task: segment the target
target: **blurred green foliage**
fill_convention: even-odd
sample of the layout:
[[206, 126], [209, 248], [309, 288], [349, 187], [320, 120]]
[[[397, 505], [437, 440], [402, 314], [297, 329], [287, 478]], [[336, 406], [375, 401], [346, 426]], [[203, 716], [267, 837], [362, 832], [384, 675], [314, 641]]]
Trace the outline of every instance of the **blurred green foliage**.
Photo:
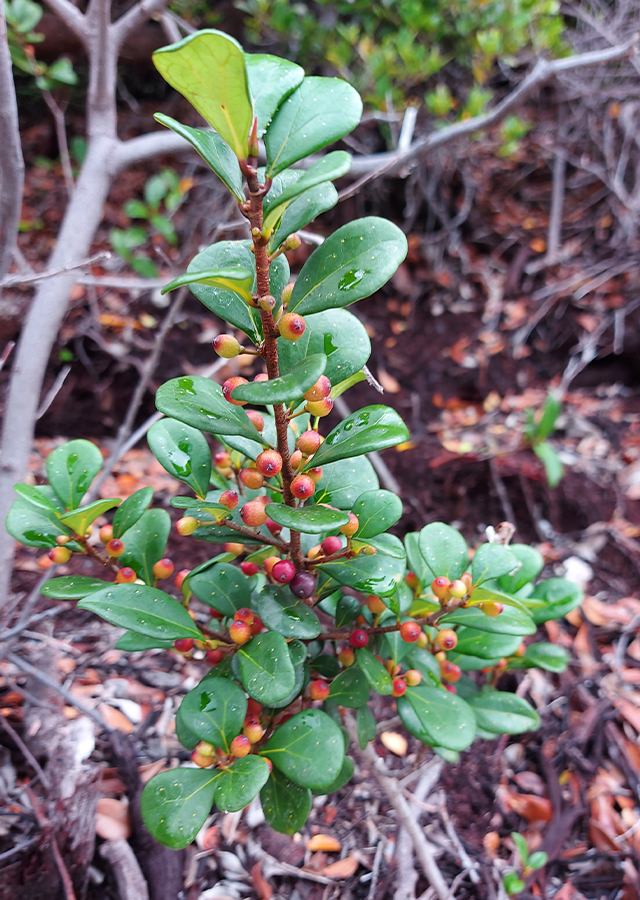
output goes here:
[[35, 30], [43, 14], [42, 6], [32, 0], [5, 0], [5, 11], [9, 48], [14, 67], [19, 71], [34, 78], [36, 86], [41, 90], [48, 91], [61, 85], [75, 85], [78, 79], [70, 60], [65, 57], [61, 57], [48, 65], [36, 59], [34, 45], [42, 41], [42, 35]]

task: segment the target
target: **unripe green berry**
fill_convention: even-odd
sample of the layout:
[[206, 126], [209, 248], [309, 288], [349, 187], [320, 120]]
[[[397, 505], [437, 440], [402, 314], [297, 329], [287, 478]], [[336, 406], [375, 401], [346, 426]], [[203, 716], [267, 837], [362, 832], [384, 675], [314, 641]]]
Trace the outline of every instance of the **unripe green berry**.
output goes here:
[[467, 593], [467, 587], [463, 581], [459, 579], [455, 579], [451, 584], [449, 588], [449, 592], [451, 597], [458, 599], [465, 597]]
[[329, 415], [333, 408], [333, 401], [330, 397], [326, 397], [318, 401], [308, 401], [304, 409], [312, 416], [321, 418]]
[[218, 334], [213, 341], [213, 347], [216, 354], [223, 358], [233, 358], [238, 356], [242, 351], [242, 347], [236, 338], [230, 334]]
[[49, 550], [48, 556], [51, 561], [57, 564], [65, 564], [71, 558], [71, 552], [66, 546], [58, 546]]
[[260, 297], [258, 302], [261, 309], [268, 311], [272, 311], [275, 307], [276, 303], [275, 298], [271, 295], [267, 295]]
[[193, 534], [198, 527], [199, 523], [194, 517], [187, 516], [180, 519], [176, 522], [176, 529], [180, 535], [185, 536]]
[[289, 282], [284, 288], [281, 295], [281, 301], [283, 308], [287, 307], [291, 297], [295, 284], [294, 282]]
[[285, 245], [288, 250], [295, 250], [299, 248], [302, 244], [301, 239], [297, 233], [293, 233], [286, 238]]
[[428, 639], [426, 634], [422, 630], [416, 641], [416, 645], [422, 649], [424, 649], [428, 644]]
[[287, 341], [297, 341], [304, 333], [306, 326], [304, 319], [299, 315], [295, 313], [287, 313], [281, 317], [278, 324], [280, 336]]

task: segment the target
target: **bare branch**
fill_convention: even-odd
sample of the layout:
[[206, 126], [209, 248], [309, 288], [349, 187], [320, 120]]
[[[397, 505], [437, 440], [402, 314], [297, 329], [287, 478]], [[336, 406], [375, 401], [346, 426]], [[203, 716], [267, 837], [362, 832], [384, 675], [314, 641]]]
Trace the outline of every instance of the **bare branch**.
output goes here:
[[116, 149], [112, 164], [116, 172], [156, 155], [178, 153], [191, 150], [192, 148], [185, 139], [173, 132], [167, 129], [162, 131], [155, 131], [120, 143]]
[[0, 154], [0, 282], [11, 266], [20, 217], [24, 179], [24, 164], [21, 147], [17, 107], [4, 10], [4, 0], [0, 0], [0, 146], [2, 150]]
[[141, 25], [149, 19], [164, 11], [168, 5], [169, 0], [141, 0], [126, 13], [115, 22], [112, 27], [112, 33], [115, 40], [115, 47], [117, 51], [120, 48], [126, 39]]
[[88, 47], [90, 35], [85, 16], [68, 0], [45, 0], [50, 9], [73, 31], [85, 47]]

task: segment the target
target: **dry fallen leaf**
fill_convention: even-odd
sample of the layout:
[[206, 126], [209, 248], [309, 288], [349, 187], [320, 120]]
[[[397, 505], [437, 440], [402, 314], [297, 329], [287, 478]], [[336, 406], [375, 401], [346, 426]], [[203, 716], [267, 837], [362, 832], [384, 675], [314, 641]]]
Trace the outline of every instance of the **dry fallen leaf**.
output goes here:
[[354, 875], [359, 865], [359, 861], [353, 856], [348, 856], [343, 859], [324, 868], [321, 874], [331, 878], [344, 879], [348, 878]]
[[394, 754], [402, 757], [406, 755], [408, 747], [408, 743], [405, 737], [399, 733], [391, 732], [383, 732], [380, 736], [381, 743]]
[[98, 800], [96, 820], [96, 834], [105, 840], [128, 839], [131, 833], [128, 805], [114, 798], [103, 797]]
[[259, 860], [251, 869], [251, 877], [254, 888], [259, 900], [270, 900], [273, 895], [273, 889], [262, 873], [263, 860]]
[[311, 851], [339, 852], [341, 849], [341, 844], [334, 837], [324, 834], [316, 834], [306, 843], [306, 848]]

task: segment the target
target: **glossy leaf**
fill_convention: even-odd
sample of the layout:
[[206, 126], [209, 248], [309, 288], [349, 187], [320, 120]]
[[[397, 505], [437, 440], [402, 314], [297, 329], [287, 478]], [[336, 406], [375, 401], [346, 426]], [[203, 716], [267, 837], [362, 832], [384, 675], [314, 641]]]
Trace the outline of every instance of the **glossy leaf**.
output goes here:
[[419, 532], [410, 532], [405, 535], [404, 541], [407, 558], [407, 564], [409, 568], [416, 576], [423, 591], [428, 588], [435, 577], [429, 568], [420, 549], [420, 536]]
[[332, 78], [305, 77], [299, 86], [282, 104], [275, 115], [265, 135], [265, 145], [267, 152], [267, 176], [272, 178], [295, 162], [332, 143], [354, 129], [360, 120], [363, 104], [356, 90], [344, 81]]
[[437, 745], [446, 749], [460, 751], [470, 746], [475, 736], [475, 721], [473, 713], [466, 702], [455, 695], [441, 689], [420, 684], [414, 687], [408, 687], [406, 693], [397, 700], [398, 712], [405, 726], [412, 734], [425, 743]]
[[500, 588], [507, 594], [515, 594], [538, 576], [544, 566], [543, 556], [534, 548], [524, 544], [512, 544], [508, 547], [521, 564], [514, 573], [499, 577]]
[[269, 584], [263, 589], [258, 600], [257, 607], [258, 614], [267, 627], [288, 639], [295, 638], [305, 640], [313, 639], [321, 633], [320, 623], [315, 613], [305, 604], [295, 598], [288, 587], [278, 587]]
[[357, 456], [394, 446], [408, 439], [409, 435], [408, 429], [398, 414], [388, 406], [374, 405], [366, 407], [348, 415], [342, 422], [331, 431], [311, 460], [307, 464], [306, 468], [321, 466], [340, 460]]
[[349, 757], [345, 755], [342, 767], [338, 775], [331, 784], [322, 789], [317, 789], [312, 792], [317, 795], [331, 794], [340, 789], [350, 781], [353, 776], [355, 769], [354, 761]]
[[346, 379], [361, 369], [367, 362], [371, 353], [371, 346], [369, 338], [363, 325], [352, 313], [342, 309], [336, 309], [305, 316], [306, 329], [301, 338], [294, 342], [278, 338], [278, 349], [281, 372], [287, 372], [300, 360], [311, 354], [324, 353], [328, 359], [324, 373], [334, 385]]
[[205, 678], [198, 686], [187, 693], [180, 706], [180, 723], [200, 740], [207, 741], [229, 753], [230, 742], [241, 732], [247, 708], [247, 701], [244, 693], [238, 685], [225, 678], [209, 679]]
[[164, 418], [152, 425], [147, 434], [148, 443], [155, 457], [169, 474], [189, 485], [199, 498], [204, 498], [208, 490], [211, 471], [211, 452], [206, 440], [200, 431], [174, 419]]
[[217, 269], [202, 271], [188, 271], [183, 275], [174, 279], [162, 289], [161, 293], [165, 294], [184, 285], [199, 284], [217, 288], [226, 292], [231, 291], [237, 294], [245, 301], [251, 299], [251, 287], [253, 280], [253, 274], [248, 270], [240, 268], [233, 269]]
[[375, 490], [362, 493], [351, 510], [359, 518], [359, 528], [354, 536], [356, 540], [370, 538], [388, 530], [399, 520], [402, 514], [402, 502], [398, 496], [387, 490]]
[[336, 657], [326, 654], [322, 654], [311, 660], [309, 664], [311, 669], [327, 678], [333, 678], [341, 671], [341, 667]]
[[356, 620], [361, 614], [363, 609], [359, 601], [353, 596], [343, 594], [339, 598], [336, 605], [335, 614], [335, 622], [336, 628], [341, 628]]
[[141, 810], [144, 823], [154, 838], [164, 845], [173, 849], [181, 849], [187, 847], [195, 838], [209, 815], [212, 808], [216, 783], [221, 774], [218, 770], [180, 767], [154, 776], [146, 785], [141, 796]]
[[183, 39], [179, 42], [157, 50], [152, 57], [154, 64], [165, 80], [185, 97], [229, 145], [240, 160], [248, 156], [248, 140], [253, 114], [243, 50], [234, 39], [218, 31], [208, 29], [200, 31]]
[[370, 651], [365, 648], [356, 649], [356, 661], [372, 689], [378, 693], [383, 695], [387, 695], [391, 694], [393, 689], [392, 680], [384, 666]]
[[238, 609], [250, 607], [251, 601], [251, 583], [246, 575], [236, 566], [226, 563], [219, 563], [208, 567], [204, 570], [189, 577], [189, 586], [192, 592], [205, 604], [221, 613], [226, 617], [233, 617]]
[[518, 647], [521, 642], [523, 635], [505, 634], [498, 632], [479, 631], [474, 628], [463, 626], [457, 630], [458, 642], [455, 649], [456, 653], [473, 656], [489, 660], [511, 655]]
[[504, 605], [516, 608], [526, 613], [532, 614], [532, 609], [541, 605], [541, 601], [530, 601], [531, 610], [524, 600], [510, 594], [506, 594], [490, 587], [477, 587], [472, 590], [468, 601], [470, 606], [491, 602], [500, 603]]
[[115, 645], [116, 649], [126, 652], [135, 652], [146, 651], [152, 649], [171, 649], [173, 646], [173, 641], [141, 635], [127, 630], [118, 640]]
[[355, 665], [344, 670], [331, 682], [329, 700], [337, 704], [350, 708], [357, 708], [366, 704], [370, 693], [370, 686], [369, 681], [362, 671]]
[[79, 600], [108, 586], [112, 586], [112, 583], [99, 579], [87, 576], [80, 576], [72, 575], [53, 578], [41, 585], [40, 592], [45, 596], [56, 599], [73, 600]]
[[310, 506], [294, 508], [281, 503], [269, 503], [268, 515], [272, 520], [283, 527], [297, 530], [307, 534], [320, 534], [340, 527], [349, 521], [348, 514], [322, 506]]
[[165, 554], [166, 546], [171, 526], [171, 520], [169, 515], [164, 509], [153, 509], [145, 511], [137, 523], [126, 531], [122, 538], [125, 546], [125, 551], [119, 559], [120, 566], [130, 566], [146, 584], [153, 584], [155, 579], [153, 572], [153, 567]]
[[274, 768], [260, 793], [260, 800], [267, 824], [276, 831], [285, 834], [294, 834], [300, 830], [306, 822], [312, 807], [313, 798], [310, 790], [295, 783], [287, 778], [275, 768]]
[[455, 651], [448, 654], [449, 661], [458, 666], [463, 672], [476, 671], [495, 667], [500, 662], [500, 658], [490, 659], [485, 659], [475, 656], [462, 654]]
[[234, 761], [229, 767], [222, 771], [216, 783], [214, 802], [223, 813], [236, 812], [246, 807], [260, 791], [269, 777], [269, 768], [267, 762], [259, 756], [252, 754]]
[[245, 59], [250, 95], [253, 101], [253, 109], [258, 121], [257, 137], [261, 138], [281, 103], [302, 81], [304, 77], [304, 70], [299, 66], [287, 60], [269, 54], [245, 54]]
[[491, 632], [499, 634], [524, 636], [534, 634], [536, 630], [536, 626], [530, 615], [514, 607], [505, 607], [499, 616], [491, 617], [487, 616], [478, 608], [471, 607], [467, 609], [460, 609], [446, 615], [439, 620], [439, 624], [446, 625], [464, 625], [479, 631]]
[[303, 394], [313, 386], [325, 370], [327, 359], [324, 354], [319, 353], [302, 360], [294, 366], [292, 370], [285, 375], [268, 381], [258, 382], [250, 382], [236, 387], [232, 392], [232, 398], [258, 405], [269, 405], [283, 403], [301, 399]]
[[372, 593], [384, 597], [394, 592], [404, 576], [405, 568], [404, 561], [381, 553], [371, 556], [360, 555], [351, 559], [343, 559], [318, 565], [316, 569], [334, 579], [338, 584], [342, 584], [367, 594]]
[[335, 151], [326, 155], [299, 176], [294, 183], [285, 188], [282, 192], [278, 193], [272, 189], [266, 197], [264, 204], [264, 230], [271, 230], [292, 201], [309, 190], [325, 182], [332, 181], [347, 173], [351, 166], [351, 155], [343, 151]]
[[542, 601], [543, 605], [532, 610], [534, 622], [538, 624], [565, 616], [579, 605], [583, 599], [583, 593], [579, 586], [562, 578], [551, 578], [539, 584], [535, 589], [529, 600], [534, 601]]
[[296, 680], [294, 668], [283, 636], [274, 632], [267, 632], [255, 637], [246, 644], [239, 647], [237, 654], [244, 688], [251, 697], [266, 706], [280, 701], [289, 695], [293, 688]]
[[103, 461], [102, 455], [97, 447], [91, 442], [84, 440], [74, 440], [58, 447], [47, 457], [46, 464], [47, 476], [51, 486], [66, 508], [70, 510], [76, 509], [94, 478], [101, 469]]
[[59, 513], [58, 509], [54, 502], [42, 491], [42, 486], [35, 486], [24, 484], [16, 484], [14, 489], [20, 498], [32, 505], [48, 512]]
[[433, 654], [425, 649], [414, 645], [410, 648], [410, 652], [405, 656], [405, 664], [406, 668], [414, 668], [421, 672], [426, 681], [427, 686], [430, 683], [439, 684], [441, 680], [440, 668], [438, 663]]
[[90, 525], [100, 516], [109, 510], [119, 505], [121, 501], [118, 497], [110, 499], [98, 500], [84, 507], [82, 507], [60, 516], [60, 522], [72, 530], [75, 534], [84, 535], [87, 531]]
[[363, 490], [378, 488], [378, 479], [372, 465], [366, 457], [351, 459], [344, 459], [337, 462], [323, 466], [323, 475], [317, 486], [314, 500], [316, 504], [326, 503], [341, 509], [350, 510], [354, 502]]
[[376, 733], [376, 721], [374, 716], [369, 707], [365, 705], [357, 709], [356, 716], [356, 721], [358, 738], [358, 742], [361, 749], [364, 749], [369, 742], [375, 739]]
[[401, 581], [394, 593], [385, 598], [385, 602], [390, 610], [397, 615], [408, 613], [412, 606], [413, 602], [413, 593], [405, 581]]
[[419, 541], [420, 550], [429, 568], [433, 573], [435, 577], [447, 577], [451, 580], [457, 579], [465, 572], [468, 562], [468, 552], [466, 543], [461, 534], [450, 526], [439, 522], [427, 524], [420, 532]]
[[492, 579], [496, 579], [513, 571], [518, 565], [517, 559], [510, 549], [500, 544], [492, 543], [484, 543], [477, 548], [471, 564], [471, 573], [474, 586]]
[[93, 593], [78, 603], [78, 607], [95, 613], [112, 624], [140, 634], [172, 641], [181, 638], [190, 638], [202, 640], [203, 636], [183, 606], [171, 596], [156, 588], [144, 585], [132, 584], [118, 584]]
[[242, 183], [242, 178], [237, 157], [226, 142], [215, 132], [187, 126], [164, 114], [156, 113], [153, 118], [161, 124], [169, 128], [189, 142], [196, 151], [212, 169], [231, 193], [242, 203], [245, 199]]
[[559, 673], [565, 671], [569, 662], [569, 656], [567, 652], [564, 648], [548, 642], [541, 642], [530, 645], [526, 650], [524, 656], [510, 660], [509, 665], [509, 669], [536, 667], [549, 671]]
[[527, 701], [515, 694], [488, 689], [483, 691], [468, 701], [479, 726], [487, 731], [498, 734], [517, 734], [538, 729], [540, 722], [539, 716]]
[[161, 386], [156, 395], [156, 406], [162, 412], [197, 429], [219, 435], [239, 435], [255, 441], [260, 440], [259, 434], [242, 408], [229, 403], [223, 397], [221, 387], [203, 376], [192, 376], [172, 379]]
[[[403, 543], [397, 536], [387, 533], [382, 533], [368, 539], [364, 542], [366, 546], [372, 547], [381, 553], [406, 562], [406, 556]], [[354, 545], [361, 543], [359, 538], [357, 542], [354, 537]]]
[[303, 315], [347, 306], [374, 293], [386, 283], [406, 256], [407, 244], [404, 234], [390, 221], [374, 217], [365, 217], [343, 226], [326, 239], [314, 252], [304, 265], [295, 283], [288, 309]]
[[[414, 645], [404, 641], [400, 635], [399, 631], [393, 631], [382, 635], [380, 639], [381, 645], [380, 655], [384, 657], [388, 656], [397, 664], [414, 649]], [[386, 620], [381, 620], [381, 624], [389, 625], [394, 623], [395, 616]], [[388, 652], [385, 651], [385, 645], [388, 649]]]
[[150, 486], [139, 489], [124, 500], [117, 510], [112, 521], [113, 533], [114, 538], [121, 538], [124, 533], [135, 525], [148, 507], [153, 495], [153, 488]]
[[297, 714], [280, 726], [262, 749], [262, 754], [271, 760], [274, 766], [289, 779], [302, 786], [314, 789], [325, 788], [333, 782], [342, 768], [344, 757], [344, 740], [339, 726], [322, 710], [310, 709]]
[[[11, 506], [6, 521], [6, 528], [9, 534], [19, 542], [28, 546], [50, 549], [57, 546], [57, 536], [71, 536], [72, 531], [61, 524], [54, 505], [48, 508], [42, 504], [36, 505], [20, 496]], [[37, 489], [48, 499], [47, 494], [50, 489], [45, 486]]]
[[288, 236], [304, 228], [319, 215], [333, 208], [338, 203], [339, 195], [332, 183], [325, 183], [310, 189], [298, 197], [292, 200], [276, 224], [268, 243], [268, 252], [273, 253]]

